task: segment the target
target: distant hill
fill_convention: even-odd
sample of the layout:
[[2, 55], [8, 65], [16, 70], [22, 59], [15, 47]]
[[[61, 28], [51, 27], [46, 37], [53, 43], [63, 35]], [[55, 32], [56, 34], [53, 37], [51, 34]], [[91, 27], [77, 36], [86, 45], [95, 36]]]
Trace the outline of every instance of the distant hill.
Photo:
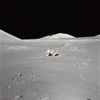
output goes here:
[[68, 34], [62, 33], [58, 33], [56, 34], [47, 36], [42, 38], [43, 39], [63, 39], [72, 38], [76, 38], [73, 36]]
[[2, 30], [0, 30], [0, 43], [3, 42], [12, 42], [22, 40], [18, 38], [12, 35], [11, 35], [8, 33]]
[[100, 34], [94, 37], [100, 38]]

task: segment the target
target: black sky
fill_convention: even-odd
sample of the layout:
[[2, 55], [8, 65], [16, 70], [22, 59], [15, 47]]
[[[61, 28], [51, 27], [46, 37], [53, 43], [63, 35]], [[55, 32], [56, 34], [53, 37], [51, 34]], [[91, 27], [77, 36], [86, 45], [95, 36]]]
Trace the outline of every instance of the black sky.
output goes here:
[[53, 2], [45, 0], [47, 1], [40, 0], [42, 1], [34, 0], [32, 1], [34, 2], [28, 2], [21, 0], [9, 0], [8, 2], [2, 3], [0, 18], [0, 29], [1, 29], [20, 38], [39, 38], [50, 34], [61, 33], [67, 33], [71, 35], [73, 35], [77, 37], [88, 36], [93, 36], [99, 34], [100, 34], [100, 2], [98, 1], [93, 2], [92, 0], [91, 1], [77, 0], [66, 0], [66, 2], [61, 1]]

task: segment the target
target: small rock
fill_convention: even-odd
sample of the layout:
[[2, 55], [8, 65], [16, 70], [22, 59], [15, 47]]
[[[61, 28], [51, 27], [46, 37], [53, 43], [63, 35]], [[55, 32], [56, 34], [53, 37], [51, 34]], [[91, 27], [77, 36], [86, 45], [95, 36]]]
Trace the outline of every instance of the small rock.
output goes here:
[[18, 95], [13, 98], [16, 100], [20, 98], [22, 98], [22, 95]]
[[19, 81], [18, 77], [17, 79], [15, 79], [17, 78], [12, 78], [13, 81]]
[[19, 99], [21, 97], [18, 95], [13, 98], [15, 99]]
[[81, 62], [82, 66], [87, 66], [88, 65], [87, 62], [82, 62], [82, 64]]
[[12, 88], [14, 86], [8, 85], [8, 88]]
[[14, 79], [14, 81], [19, 81], [19, 79]]
[[22, 95], [20, 95], [20, 98], [22, 98]]
[[35, 75], [31, 75], [31, 78], [35, 78], [36, 76]]
[[23, 76], [23, 74], [19, 73], [20, 74], [16, 74], [19, 76]]
[[15, 81], [19, 81], [19, 79], [15, 79]]
[[50, 100], [50, 97], [48, 95], [47, 97], [41, 98], [39, 99], [42, 100]]

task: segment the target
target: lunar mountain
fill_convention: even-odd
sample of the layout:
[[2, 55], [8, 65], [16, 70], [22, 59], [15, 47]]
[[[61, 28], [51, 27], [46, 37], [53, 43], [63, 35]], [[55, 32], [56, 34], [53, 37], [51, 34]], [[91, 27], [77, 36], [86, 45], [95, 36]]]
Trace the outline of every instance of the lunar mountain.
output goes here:
[[12, 35], [11, 35], [8, 33], [2, 30], [0, 30], [0, 40], [1, 44], [3, 42], [12, 42], [22, 40], [18, 38]]
[[58, 33], [56, 34], [47, 36], [42, 39], [65, 39], [72, 38], [76, 38], [73, 36], [68, 34], [62, 33]]
[[[22, 41], [26, 42], [24, 41], [29, 42], [33, 42], [31, 41], [37, 42], [35, 41], [40, 42], [38, 41], [45, 42], [51, 42], [56, 41], [59, 40], [57, 41], [61, 40], [65, 40], [68, 39], [66, 40], [71, 39], [75, 39], [75, 37], [71, 35], [63, 33], [56, 33], [58, 34], [50, 35], [37, 39], [25, 39]], [[51, 41], [51, 40], [52, 40], [53, 41]]]

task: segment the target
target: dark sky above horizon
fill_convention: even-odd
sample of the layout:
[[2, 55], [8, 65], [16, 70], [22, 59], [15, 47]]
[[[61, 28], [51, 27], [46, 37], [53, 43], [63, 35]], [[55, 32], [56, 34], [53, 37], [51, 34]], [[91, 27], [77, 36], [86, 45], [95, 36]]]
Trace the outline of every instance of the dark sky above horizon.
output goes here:
[[74, 0], [66, 0], [66, 2], [61, 1], [53, 2], [49, 1], [45, 0], [47, 1], [40, 0], [42, 1], [35, 0], [32, 2], [28, 2], [21, 0], [20, 1], [16, 0], [11, 0], [7, 2], [0, 5], [2, 6], [0, 9], [1, 9], [0, 18], [0, 29], [1, 29], [7, 32], [20, 38], [27, 38], [25, 39], [32, 38], [39, 38], [48, 35], [59, 33], [67, 33], [74, 36], [78, 37], [89, 36], [93, 36], [99, 34], [100, 34], [100, 2], [94, 2], [91, 0], [92, 1]]

